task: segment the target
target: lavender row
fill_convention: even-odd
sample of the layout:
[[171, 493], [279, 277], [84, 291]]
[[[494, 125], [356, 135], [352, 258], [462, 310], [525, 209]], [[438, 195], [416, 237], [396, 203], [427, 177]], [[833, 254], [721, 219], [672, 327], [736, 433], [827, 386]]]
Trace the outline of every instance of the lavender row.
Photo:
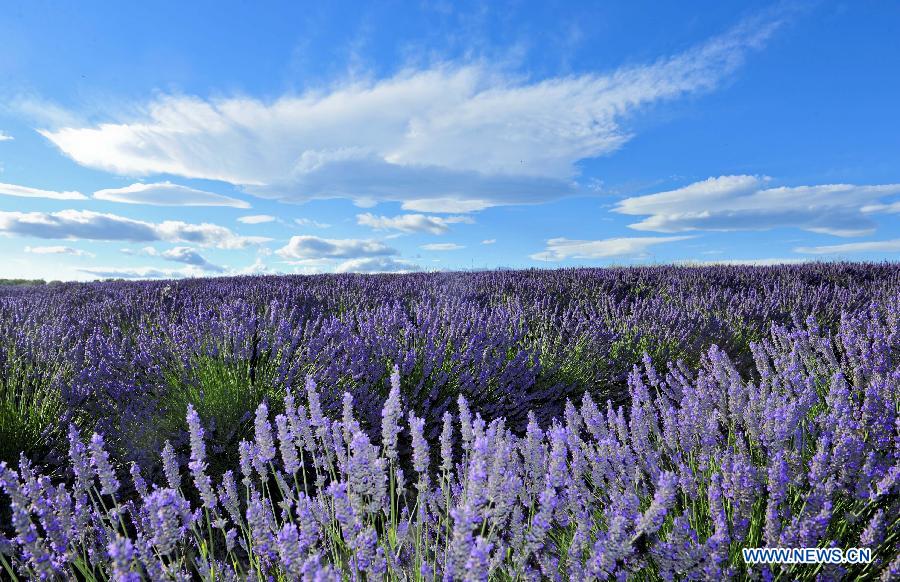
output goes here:
[[[351, 392], [363, 428], [378, 443], [376, 426], [391, 364], [400, 366], [405, 400], [424, 419], [427, 438], [438, 438], [442, 416], [462, 393], [488, 420], [501, 417], [520, 435], [533, 411], [541, 425], [562, 413], [566, 397], [577, 399], [586, 391], [599, 401], [626, 402], [629, 369], [647, 352], [661, 371], [669, 361], [684, 360], [693, 368], [709, 345], [718, 345], [743, 373], [753, 370], [751, 343], [765, 337], [772, 324], [793, 325], [813, 315], [826, 329], [835, 330], [842, 313], [854, 314], [873, 302], [884, 302], [900, 294], [900, 267], [888, 264], [818, 264], [760, 269], [746, 267], [595, 269], [378, 276], [252, 277], [173, 282], [67, 284], [0, 289], [0, 365], [8, 407], [30, 410], [42, 402], [41, 410], [5, 439], [48, 462], [60, 462], [57, 452], [68, 422], [103, 435], [115, 459], [150, 463], [164, 439], [171, 439], [180, 451], [188, 442], [180, 421], [187, 402], [195, 404], [215, 451], [228, 451], [249, 429], [248, 413], [267, 398], [274, 407], [309, 374], [327, 388], [322, 395], [325, 412], [338, 413], [343, 391]], [[0, 457], [13, 462], [19, 453], [12, 448]]]
[[[720, 347], [706, 349], [696, 371], [680, 362], [661, 375], [648, 357], [628, 375], [629, 403], [600, 406], [586, 393], [577, 404], [567, 401], [559, 418], [543, 426], [532, 413], [521, 436], [501, 417], [488, 420], [462, 396], [442, 415], [438, 438], [428, 438], [424, 422], [403, 395], [400, 370], [393, 372], [374, 437], [364, 428], [351, 392], [344, 393], [337, 417], [324, 411], [323, 393], [311, 379], [288, 393], [274, 418], [265, 403], [256, 408], [251, 438], [238, 444], [239, 469], [218, 474], [210, 470], [206, 431], [197, 410], [188, 406], [189, 460], [182, 467], [171, 444], [163, 447], [161, 477], [151, 484], [135, 462], [126, 476], [110, 459], [101, 434], [84, 442], [74, 426], [68, 434], [71, 479], [56, 483], [22, 459], [17, 469], [1, 466], [0, 485], [11, 503], [14, 536], [2, 542], [3, 566], [17, 576], [147, 579], [466, 579], [801, 579], [897, 578], [900, 574], [900, 413], [900, 297], [843, 315], [832, 332], [811, 317], [798, 325], [777, 325], [752, 348], [753, 369], [743, 373]], [[859, 565], [747, 566], [741, 558], [741, 547], [868, 547], [874, 561]], [[412, 450], [407, 463], [400, 451]]]

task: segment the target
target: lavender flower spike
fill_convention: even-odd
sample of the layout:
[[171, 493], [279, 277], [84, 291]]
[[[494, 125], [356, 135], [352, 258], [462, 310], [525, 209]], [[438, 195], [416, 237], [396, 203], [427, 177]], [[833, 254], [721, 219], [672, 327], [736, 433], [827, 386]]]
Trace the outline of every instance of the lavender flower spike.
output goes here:
[[400, 430], [399, 422], [402, 412], [400, 397], [400, 383], [399, 372], [396, 364], [390, 377], [391, 387], [387, 398], [381, 411], [382, 421], [382, 446], [386, 457], [392, 462], [396, 462], [398, 458], [397, 447], [397, 441]]

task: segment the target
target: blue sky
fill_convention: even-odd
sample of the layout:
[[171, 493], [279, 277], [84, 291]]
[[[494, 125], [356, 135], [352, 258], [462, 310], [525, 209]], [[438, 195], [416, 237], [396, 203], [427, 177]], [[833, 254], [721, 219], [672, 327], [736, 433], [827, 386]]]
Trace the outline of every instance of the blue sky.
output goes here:
[[171, 277], [260, 273], [360, 272], [692, 262], [789, 262], [832, 259], [895, 260], [900, 254], [900, 58], [900, 5], [893, 3], [667, 3], [630, 1], [602, 3], [552, 2], [293, 3], [199, 2], [186, 3], [12, 2], [0, 16], [0, 277], [67, 279]]

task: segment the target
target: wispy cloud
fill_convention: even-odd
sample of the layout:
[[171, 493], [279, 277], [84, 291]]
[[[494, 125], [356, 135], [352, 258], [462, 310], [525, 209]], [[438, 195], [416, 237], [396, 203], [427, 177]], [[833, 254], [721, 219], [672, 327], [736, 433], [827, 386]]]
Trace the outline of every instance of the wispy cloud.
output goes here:
[[837, 255], [842, 254], [867, 253], [872, 252], [891, 253], [900, 252], [900, 239], [890, 239], [892, 240], [871, 241], [819, 246], [803, 246], [795, 248], [794, 251], [799, 253], [824, 255], [831, 254]]
[[187, 243], [231, 249], [241, 248], [269, 241], [269, 238], [241, 236], [224, 227], [208, 223], [194, 224], [177, 221], [168, 221], [153, 223], [125, 218], [118, 215], [76, 210], [64, 210], [52, 213], [36, 212], [27, 213], [17, 212], [0, 212], [0, 232], [47, 239], [76, 239], [143, 242], [160, 241]]
[[425, 69], [401, 71], [392, 77], [371, 82], [354, 82], [269, 102], [248, 98], [205, 99], [179, 96], [163, 97], [147, 105], [143, 114], [123, 123], [104, 123], [90, 127], [65, 124], [41, 133], [79, 164], [124, 175], [165, 174], [230, 182], [260, 196], [293, 201], [341, 197], [369, 203], [387, 200], [401, 201], [406, 210], [464, 212], [500, 204], [540, 202], [574, 193], [579, 161], [614, 152], [633, 136], [624, 122], [643, 106], [713, 89], [740, 66], [749, 51], [760, 48], [780, 23], [777, 19], [743, 24], [683, 53], [642, 65], [622, 67], [607, 74], [589, 74], [533, 80], [510, 76], [483, 64], [444, 64]]
[[77, 256], [94, 257], [94, 254], [84, 250], [66, 246], [26, 246], [24, 250], [28, 253], [44, 255], [66, 255]]
[[331, 224], [321, 222], [306, 218], [298, 218], [293, 220], [299, 226], [319, 228], [323, 229], [331, 227]]
[[84, 200], [88, 198], [81, 193], [76, 191], [53, 191], [12, 184], [0, 183], [0, 195], [27, 198], [40, 198], [60, 200]]
[[351, 259], [341, 263], [335, 267], [334, 272], [341, 273], [347, 273], [351, 272], [360, 273], [393, 273], [412, 272], [421, 270], [421, 267], [415, 263], [401, 259], [397, 259], [390, 257], [374, 257], [370, 258]]
[[570, 259], [597, 259], [619, 257], [638, 257], [644, 255], [653, 246], [672, 243], [692, 238], [691, 236], [676, 236], [672, 237], [632, 237], [612, 238], [600, 240], [572, 240], [565, 238], [554, 238], [548, 240], [544, 251], [530, 255], [531, 259], [543, 261], [560, 261]]
[[406, 214], [393, 217], [377, 216], [370, 213], [357, 214], [357, 223], [378, 230], [395, 230], [407, 233], [427, 233], [439, 235], [449, 232], [449, 224], [464, 223], [470, 224], [474, 222], [472, 218], [465, 216], [450, 216], [444, 217], [419, 214]]
[[269, 215], [247, 215], [247, 216], [238, 217], [237, 221], [244, 224], [259, 224], [272, 222], [276, 220], [276, 217]]
[[450, 251], [459, 250], [464, 248], [466, 246], [455, 243], [432, 243], [426, 244], [420, 246], [421, 249], [429, 251]]
[[348, 259], [394, 255], [399, 252], [379, 241], [354, 239], [328, 239], [307, 235], [292, 236], [289, 243], [275, 252], [285, 259]]
[[195, 267], [187, 267], [180, 269], [161, 269], [150, 267], [122, 268], [111, 267], [98, 267], [94, 268], [87, 268], [78, 270], [93, 277], [107, 279], [107, 278], [122, 279], [174, 279], [190, 277], [198, 277], [204, 275], [204, 271]]
[[10, 135], [1, 130], [0, 131], [0, 142], [9, 141], [10, 141], [14, 140], [13, 136]]
[[900, 194], [900, 184], [865, 186], [842, 184], [788, 187], [767, 187], [769, 178], [740, 175], [710, 178], [675, 190], [623, 199], [613, 210], [618, 213], [635, 216], [648, 215], [644, 219], [629, 226], [637, 230], [670, 233], [706, 230], [714, 231], [763, 230], [779, 227], [797, 227], [808, 231], [839, 236], [860, 236], [872, 232], [875, 226], [868, 214], [894, 211], [894, 204], [880, 204], [883, 197]]
[[136, 183], [126, 187], [115, 189], [106, 189], [95, 192], [93, 196], [95, 199], [118, 203], [163, 206], [222, 206], [240, 208], [247, 208], [251, 207], [246, 201], [210, 192], [199, 190], [169, 182], [159, 183]]
[[486, 245], [491, 245], [496, 243], [496, 239], [486, 239], [481, 241], [481, 244]]

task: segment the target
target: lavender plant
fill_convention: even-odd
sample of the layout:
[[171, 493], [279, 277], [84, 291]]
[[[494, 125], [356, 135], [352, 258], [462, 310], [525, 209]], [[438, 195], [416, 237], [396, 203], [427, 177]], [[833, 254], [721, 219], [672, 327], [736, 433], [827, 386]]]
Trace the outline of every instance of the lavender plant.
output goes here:
[[[73, 426], [70, 437], [71, 480], [55, 483], [22, 458], [17, 468], [0, 465], [0, 487], [11, 505], [12, 532], [0, 542], [0, 563], [10, 577], [109, 579], [480, 579], [715, 579], [736, 578], [823, 579], [896, 577], [900, 506], [900, 303], [893, 301], [844, 316], [833, 334], [812, 318], [798, 326], [773, 326], [768, 337], [752, 345], [753, 372], [744, 374], [718, 346], [705, 351], [696, 370], [677, 362], [661, 375], [649, 357], [628, 376], [629, 404], [600, 406], [587, 394], [543, 426], [532, 413], [524, 434], [518, 435], [502, 417], [486, 418], [463, 397], [442, 415], [439, 439], [428, 439], [425, 419], [402, 398], [400, 371], [394, 373], [381, 411], [378, 444], [364, 428], [351, 393], [344, 393], [339, 413], [325, 414], [320, 389], [310, 377], [302, 392], [286, 394], [283, 414], [272, 416], [264, 403], [255, 410], [253, 440], [240, 443], [241, 482], [230, 472], [210, 475], [203, 428], [193, 407], [186, 410], [191, 462], [182, 476], [163, 451], [166, 481], [147, 482], [135, 464], [128, 478], [114, 467], [99, 434], [86, 444]], [[870, 564], [837, 565], [749, 566], [741, 560], [741, 547], [870, 547], [874, 558]]]

